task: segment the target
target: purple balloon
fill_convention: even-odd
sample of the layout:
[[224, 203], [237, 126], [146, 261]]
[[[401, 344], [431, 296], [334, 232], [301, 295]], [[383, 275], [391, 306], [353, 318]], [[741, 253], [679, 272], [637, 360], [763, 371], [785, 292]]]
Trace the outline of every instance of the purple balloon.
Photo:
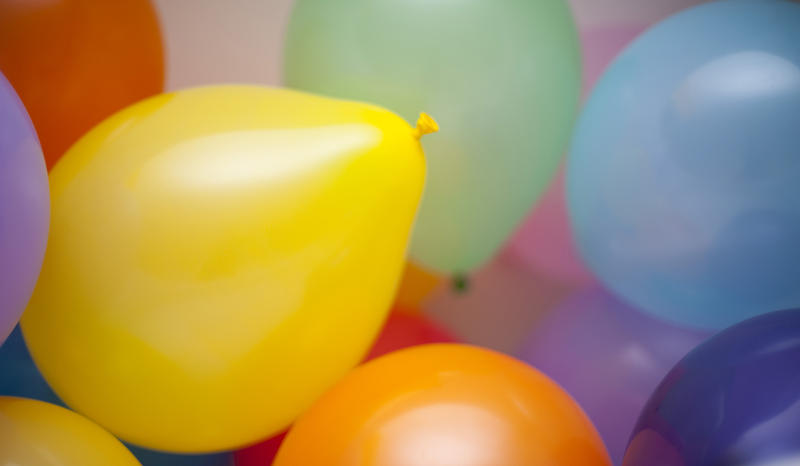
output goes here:
[[642, 412], [625, 455], [624, 466], [800, 466], [800, 308], [764, 314], [725, 329], [694, 349], [671, 370], [655, 391]]
[[675, 327], [634, 310], [599, 287], [593, 287], [573, 295], [543, 318], [526, 341], [519, 357], [548, 375], [568, 391], [582, 407], [598, 429], [615, 464], [621, 464], [627, 442], [641, 410], [660, 381], [676, 362], [705, 338], [705, 334], [692, 330]]
[[31, 295], [43, 261], [49, 225], [49, 188], [46, 167], [37, 135], [22, 102], [4, 76], [0, 72], [0, 345], [5, 340], [15, 326]]

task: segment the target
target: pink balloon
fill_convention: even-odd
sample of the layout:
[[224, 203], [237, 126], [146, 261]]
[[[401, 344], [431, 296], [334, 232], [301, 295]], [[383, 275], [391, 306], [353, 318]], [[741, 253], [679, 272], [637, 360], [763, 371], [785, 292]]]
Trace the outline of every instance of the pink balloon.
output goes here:
[[[540, 273], [568, 283], [583, 284], [592, 281], [592, 275], [583, 264], [574, 243], [566, 209], [563, 168], [557, 175], [549, 188], [531, 214], [517, 231], [509, 244], [509, 253], [519, 256], [523, 262]], [[586, 96], [605, 68], [622, 49], [646, 28], [641, 25], [619, 25], [587, 28], [580, 32], [583, 51], [584, 81], [584, 96]]]

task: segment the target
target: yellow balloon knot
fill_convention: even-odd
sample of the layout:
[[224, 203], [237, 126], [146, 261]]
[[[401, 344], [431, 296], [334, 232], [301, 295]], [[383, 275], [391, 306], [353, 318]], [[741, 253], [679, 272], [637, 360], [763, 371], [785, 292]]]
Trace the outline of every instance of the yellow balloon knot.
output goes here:
[[439, 125], [431, 116], [426, 113], [422, 112], [417, 122], [416, 127], [414, 131], [414, 136], [418, 139], [427, 134], [435, 133], [435, 132], [439, 131]]

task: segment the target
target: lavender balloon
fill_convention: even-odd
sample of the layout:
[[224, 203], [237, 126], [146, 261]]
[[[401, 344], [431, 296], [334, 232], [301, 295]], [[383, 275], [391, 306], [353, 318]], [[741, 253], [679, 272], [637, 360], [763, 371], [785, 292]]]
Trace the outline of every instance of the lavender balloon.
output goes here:
[[25, 109], [14, 90], [0, 72], [0, 344], [5, 340], [16, 324], [30, 297], [37, 279], [44, 256], [49, 224], [49, 193], [47, 173], [42, 153], [36, 133]]
[[565, 388], [580, 404], [594, 423], [603, 438], [615, 464], [621, 463], [627, 442], [641, 410], [660, 381], [678, 360], [705, 338], [704, 334], [658, 321], [625, 305], [599, 287], [594, 287], [573, 295], [544, 318], [529, 337], [518, 356], [548, 375]]

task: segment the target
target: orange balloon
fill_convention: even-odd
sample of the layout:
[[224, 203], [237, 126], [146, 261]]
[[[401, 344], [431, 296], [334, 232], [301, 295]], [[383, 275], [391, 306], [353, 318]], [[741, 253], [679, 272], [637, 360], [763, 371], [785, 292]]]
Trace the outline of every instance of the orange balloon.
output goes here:
[[598, 434], [578, 405], [557, 385], [538, 371], [512, 358], [489, 350], [458, 344], [433, 344], [402, 350], [374, 360], [354, 370], [317, 401], [293, 426], [278, 453], [275, 466], [348, 466], [359, 465], [382, 466], [610, 466], [610, 460]]
[[0, 0], [0, 67], [23, 101], [38, 133], [48, 167], [52, 167], [71, 144], [107, 116], [141, 99], [162, 92], [164, 79], [164, 67], [161, 35], [155, 10], [148, 0]]
[[417, 314], [423, 302], [442, 284], [443, 280], [440, 276], [411, 262], [407, 262], [404, 272], [395, 300], [395, 307], [405, 313], [412, 314]]

